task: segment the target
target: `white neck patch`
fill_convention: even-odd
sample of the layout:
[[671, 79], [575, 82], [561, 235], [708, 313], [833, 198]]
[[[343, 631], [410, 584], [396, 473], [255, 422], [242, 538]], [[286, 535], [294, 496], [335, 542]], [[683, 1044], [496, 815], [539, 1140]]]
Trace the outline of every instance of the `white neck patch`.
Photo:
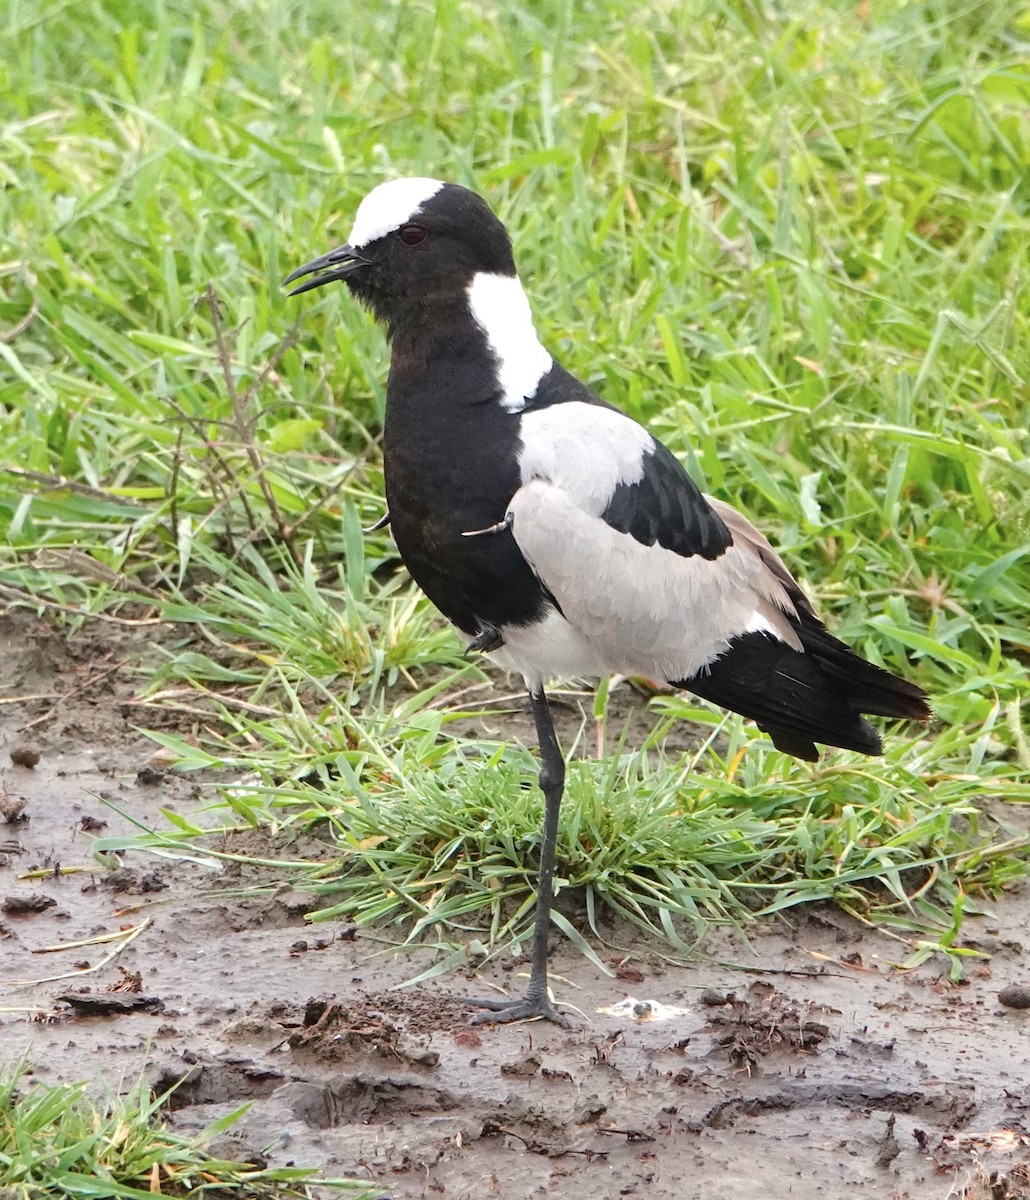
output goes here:
[[419, 177], [409, 177], [382, 183], [369, 192], [360, 203], [347, 244], [358, 249], [398, 229], [416, 217], [424, 204], [444, 187], [443, 181]]
[[475, 275], [467, 290], [471, 314], [486, 336], [489, 347], [495, 356], [497, 376], [502, 393], [501, 404], [508, 412], [519, 412], [525, 408], [526, 401], [534, 396], [540, 381], [553, 365], [553, 359], [541, 344], [536, 333], [527, 296], [517, 277], [481, 272]]

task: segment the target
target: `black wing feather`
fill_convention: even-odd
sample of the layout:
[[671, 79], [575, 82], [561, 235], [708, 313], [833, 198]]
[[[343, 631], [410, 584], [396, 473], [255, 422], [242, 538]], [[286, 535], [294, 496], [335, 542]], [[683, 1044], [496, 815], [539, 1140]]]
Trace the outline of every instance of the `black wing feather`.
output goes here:
[[601, 517], [608, 525], [647, 546], [657, 545], [684, 557], [700, 556], [710, 560], [718, 558], [733, 542], [729, 530], [676, 458], [662, 443], [655, 441], [653, 451], [644, 457], [642, 478], [634, 483], [621, 483], [617, 487]]
[[[678, 460], [666, 446], [652, 437], [652, 450], [644, 456], [642, 479], [632, 484], [618, 484], [601, 517], [608, 525], [647, 546], [658, 545], [684, 557], [700, 556], [710, 560], [718, 558], [734, 541], [731, 533]], [[621, 410], [605, 401], [556, 362], [550, 372], [539, 382], [536, 394], [526, 405], [530, 411], [572, 401], [595, 405], [625, 415]]]

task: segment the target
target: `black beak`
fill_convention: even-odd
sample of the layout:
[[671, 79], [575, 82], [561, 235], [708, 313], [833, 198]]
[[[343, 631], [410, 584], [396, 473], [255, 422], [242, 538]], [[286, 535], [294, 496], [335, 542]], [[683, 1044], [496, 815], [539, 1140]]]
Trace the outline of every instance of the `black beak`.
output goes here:
[[370, 265], [370, 261], [362, 256], [350, 246], [345, 245], [332, 250], [324, 255], [309, 262], [291, 273], [284, 282], [284, 286], [306, 275], [314, 276], [288, 293], [295, 296], [334, 281], [341, 280], [360, 268]]

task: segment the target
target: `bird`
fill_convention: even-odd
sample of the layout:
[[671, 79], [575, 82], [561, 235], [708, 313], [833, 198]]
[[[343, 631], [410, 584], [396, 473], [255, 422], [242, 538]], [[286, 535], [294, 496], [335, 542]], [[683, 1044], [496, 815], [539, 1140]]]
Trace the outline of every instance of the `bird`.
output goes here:
[[474, 651], [524, 677], [536, 729], [544, 807], [529, 984], [522, 996], [475, 1000], [477, 1022], [544, 1019], [569, 1027], [548, 987], [548, 954], [556, 843], [566, 768], [544, 687], [553, 678], [641, 677], [687, 691], [754, 721], [782, 753], [813, 762], [819, 757], [816, 742], [873, 756], [882, 752], [881, 736], [863, 714], [927, 721], [932, 713], [923, 689], [867, 661], [829, 633], [809, 599], [764, 535], [730, 503], [702, 493], [675, 455], [645, 427], [600, 397], [561, 365], [540, 341], [516, 266], [509, 232], [480, 195], [453, 182], [412, 176], [379, 183], [360, 201], [347, 242], [301, 266], [284, 281], [293, 297], [338, 281], [385, 326], [390, 352], [383, 437], [386, 516], [401, 559], [419, 587]]

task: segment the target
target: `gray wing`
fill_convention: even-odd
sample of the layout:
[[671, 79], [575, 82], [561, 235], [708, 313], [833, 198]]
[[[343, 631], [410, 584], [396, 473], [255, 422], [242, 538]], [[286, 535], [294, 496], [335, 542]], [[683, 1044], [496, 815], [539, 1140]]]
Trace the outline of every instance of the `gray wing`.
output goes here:
[[799, 604], [808, 602], [766, 540], [736, 511], [716, 502], [719, 514], [733, 534], [733, 542], [716, 558], [686, 557], [658, 544], [647, 545], [580, 507], [561, 487], [537, 478], [521, 487], [510, 502], [511, 530], [519, 549], [554, 599], [562, 615], [612, 672], [642, 675], [669, 682], [691, 678], [726, 651], [731, 639], [753, 632], [767, 633], [796, 651], [802, 649], [796, 630]]

